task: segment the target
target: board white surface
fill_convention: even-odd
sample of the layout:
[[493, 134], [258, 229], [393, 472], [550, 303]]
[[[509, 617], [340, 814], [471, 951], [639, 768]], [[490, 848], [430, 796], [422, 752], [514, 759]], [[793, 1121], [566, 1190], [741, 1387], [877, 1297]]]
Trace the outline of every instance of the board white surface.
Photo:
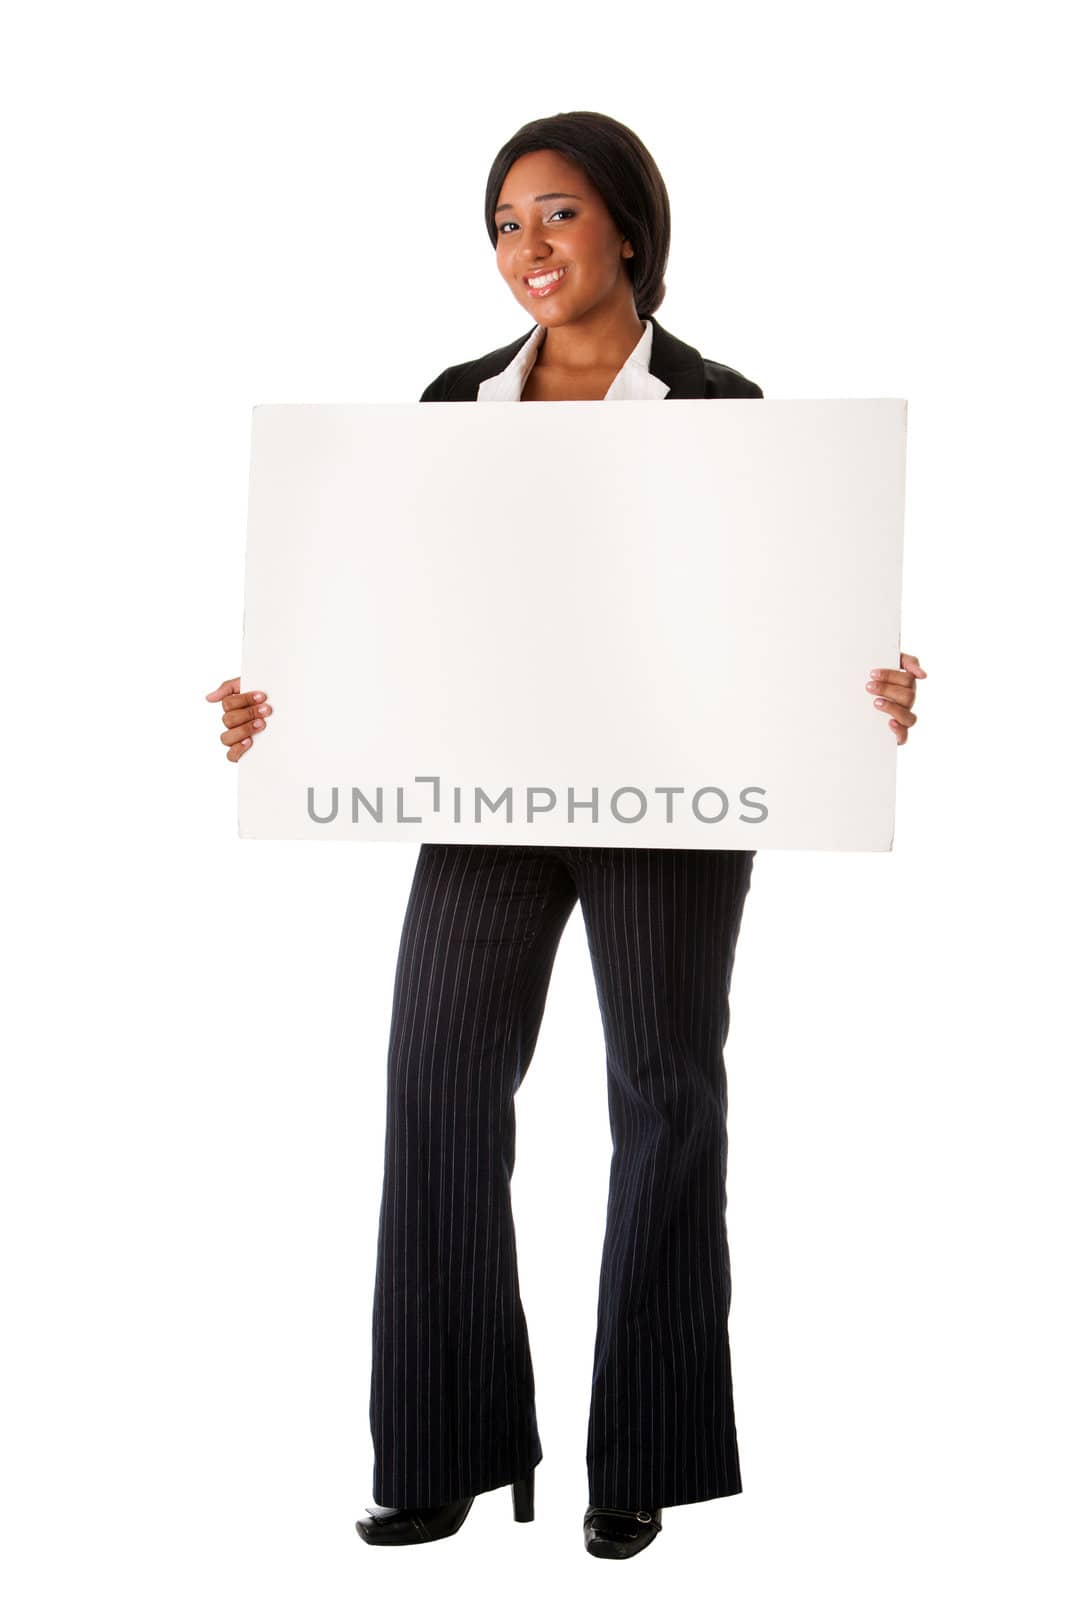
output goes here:
[[897, 744], [864, 686], [870, 668], [899, 664], [907, 402], [901, 399], [762, 400], [518, 403], [259, 405], [253, 414], [241, 689], [265, 689], [275, 713], [238, 767], [240, 837], [692, 848], [883, 850], [892, 848]]

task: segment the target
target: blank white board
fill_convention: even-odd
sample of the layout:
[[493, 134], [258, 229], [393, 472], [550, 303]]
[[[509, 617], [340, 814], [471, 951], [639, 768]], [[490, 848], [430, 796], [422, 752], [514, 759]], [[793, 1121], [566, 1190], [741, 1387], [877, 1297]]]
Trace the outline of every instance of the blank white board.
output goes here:
[[238, 765], [240, 837], [672, 848], [887, 850], [892, 847], [897, 743], [864, 686], [871, 667], [899, 666], [906, 418], [904, 399], [762, 400], [517, 403], [258, 405], [253, 416], [241, 688], [266, 690], [275, 714]]

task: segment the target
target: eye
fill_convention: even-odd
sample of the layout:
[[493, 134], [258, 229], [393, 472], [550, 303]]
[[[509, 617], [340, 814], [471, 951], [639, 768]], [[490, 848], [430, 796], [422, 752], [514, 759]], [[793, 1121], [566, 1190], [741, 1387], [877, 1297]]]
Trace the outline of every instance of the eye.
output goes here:
[[[563, 215], [573, 217], [576, 213], [568, 208], [561, 208], [551, 215], [556, 216]], [[511, 226], [518, 226], [510, 219], [503, 224], [497, 226], [498, 235], [502, 235], [505, 229]]]

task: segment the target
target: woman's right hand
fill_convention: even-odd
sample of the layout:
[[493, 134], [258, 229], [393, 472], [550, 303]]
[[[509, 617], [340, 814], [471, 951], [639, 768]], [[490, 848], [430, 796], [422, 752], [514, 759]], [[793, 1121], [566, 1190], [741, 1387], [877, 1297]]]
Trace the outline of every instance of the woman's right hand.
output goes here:
[[219, 737], [227, 750], [227, 759], [235, 763], [251, 748], [254, 736], [266, 727], [265, 718], [272, 714], [272, 707], [266, 703], [266, 695], [263, 691], [240, 692], [240, 677], [222, 681], [215, 690], [204, 696], [210, 702], [222, 701], [225, 730]]

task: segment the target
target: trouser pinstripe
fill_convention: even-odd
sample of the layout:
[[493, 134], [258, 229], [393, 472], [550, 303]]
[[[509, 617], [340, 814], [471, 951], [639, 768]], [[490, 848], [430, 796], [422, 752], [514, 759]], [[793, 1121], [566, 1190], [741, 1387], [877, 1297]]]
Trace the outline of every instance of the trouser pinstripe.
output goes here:
[[755, 851], [424, 844], [417, 859], [399, 947], [389, 1045], [384, 1174], [373, 1307], [370, 1421], [375, 1454], [373, 1494], [377, 1504], [414, 1508], [459, 1499], [514, 1481], [541, 1461], [530, 1348], [520, 1296], [510, 1190], [515, 1158], [515, 1097], [535, 1050], [557, 945], [577, 899], [582, 907], [605, 1034], [612, 1152], [587, 1441], [589, 1503], [635, 1509], [686, 1503], [741, 1492], [727, 1325], [732, 1287], [726, 1229], [727, 1093], [724, 1058], [735, 947]]

